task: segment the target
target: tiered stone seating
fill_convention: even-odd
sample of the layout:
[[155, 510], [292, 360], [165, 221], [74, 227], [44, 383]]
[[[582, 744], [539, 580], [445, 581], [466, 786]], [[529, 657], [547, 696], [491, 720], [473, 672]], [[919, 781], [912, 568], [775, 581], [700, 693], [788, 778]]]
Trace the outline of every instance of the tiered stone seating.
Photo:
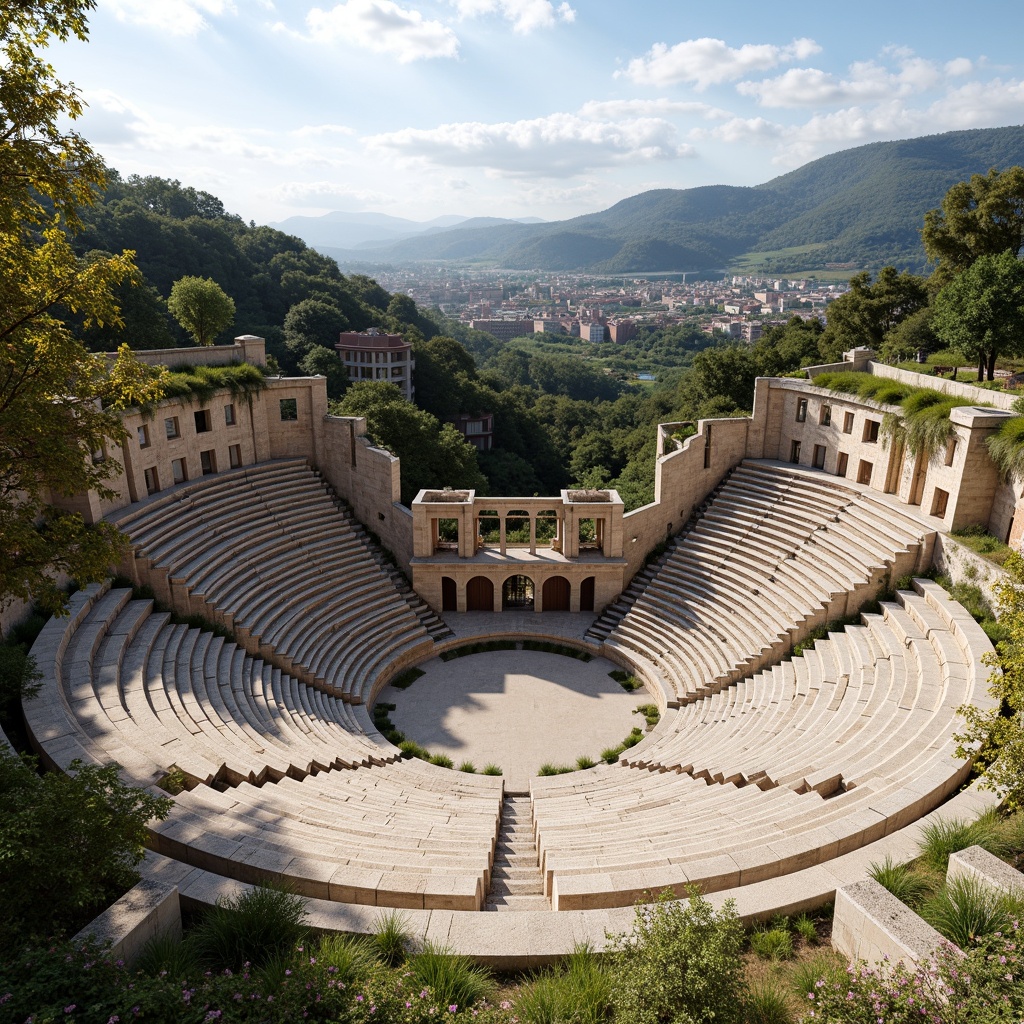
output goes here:
[[[44, 693], [25, 707], [33, 731], [49, 752], [56, 737], [75, 739], [75, 757], [86, 751], [96, 762], [118, 761], [136, 785], [149, 785], [176, 766], [191, 783], [260, 783], [335, 769], [384, 764], [396, 760], [399, 753], [370, 726], [367, 718], [357, 722], [354, 707], [298, 681], [214, 634], [171, 623], [168, 613], [153, 614], [153, 601], [132, 601], [130, 590], [91, 588], [72, 597], [72, 617], [49, 622], [34, 649], [43, 679]], [[73, 756], [55, 762], [65, 769]]]
[[780, 658], [796, 642], [820, 624], [844, 616], [876, 596], [882, 582], [917, 570], [927, 531], [919, 522], [821, 474], [773, 464], [748, 462], [738, 468], [699, 521], [604, 642], [609, 653], [629, 662], [675, 706], [703, 697]]
[[133, 506], [110, 519], [132, 539], [138, 572], [179, 610], [204, 615], [229, 627], [250, 654], [272, 661], [279, 668], [350, 703], [370, 703], [381, 684], [383, 668], [402, 658], [413, 662], [429, 655], [433, 643], [426, 629], [313, 471], [297, 459], [262, 464], [185, 484], [157, 498]]
[[25, 705], [32, 740], [49, 764], [67, 771], [75, 759], [97, 763], [119, 762], [126, 781], [145, 787], [161, 781], [171, 768], [179, 769], [192, 789], [177, 795], [171, 817], [152, 826], [154, 849], [241, 880], [283, 879], [303, 894], [362, 903], [444, 909], [479, 909], [488, 883], [501, 807], [502, 779], [462, 775], [418, 762], [407, 762], [371, 727], [364, 711], [301, 683], [214, 634], [171, 622], [168, 613], [153, 614], [153, 601], [131, 599], [131, 591], [100, 586], [73, 594], [69, 618], [50, 620], [32, 649], [43, 678], [41, 696]]
[[881, 614], [863, 615], [864, 625], [829, 635], [805, 655], [705, 696], [671, 714], [659, 736], [623, 756], [620, 764], [575, 777], [533, 780], [532, 791], [539, 846], [548, 889], [557, 910], [624, 905], [647, 890], [698, 882], [710, 890], [747, 884], [833, 858], [886, 835], [933, 809], [960, 784], [969, 770], [970, 760], [955, 758], [956, 708], [966, 702], [989, 707], [988, 670], [980, 660], [992, 647], [978, 626], [934, 584], [916, 581], [917, 594], [901, 592], [897, 602], [885, 603]]

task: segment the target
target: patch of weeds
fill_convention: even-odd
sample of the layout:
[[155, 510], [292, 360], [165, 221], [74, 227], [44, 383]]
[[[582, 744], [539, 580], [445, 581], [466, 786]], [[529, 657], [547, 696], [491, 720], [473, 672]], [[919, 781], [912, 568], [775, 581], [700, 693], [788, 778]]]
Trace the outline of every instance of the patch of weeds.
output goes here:
[[482, 771], [482, 775], [493, 776], [502, 776], [503, 772], [502, 768], [496, 764], [492, 763], [488, 763]]
[[574, 766], [566, 765], [556, 765], [552, 763], [544, 763], [537, 772], [538, 776], [552, 776], [570, 773], [575, 770]]
[[405, 734], [396, 728], [390, 719], [389, 712], [395, 710], [396, 705], [388, 703], [380, 703], [374, 706], [372, 713], [373, 725], [388, 741], [401, 748], [403, 743], [407, 742]]
[[744, 1024], [794, 1024], [795, 1017], [790, 1007], [787, 995], [777, 984], [767, 980], [753, 986], [748, 990], [744, 1003]]
[[945, 875], [950, 855], [973, 845], [979, 845], [998, 857], [1005, 847], [1001, 832], [1001, 822], [997, 811], [990, 810], [971, 822], [960, 818], [944, 819], [922, 828], [921, 858], [929, 869]]
[[375, 923], [375, 929], [372, 939], [378, 960], [393, 968], [404, 962], [407, 956], [410, 940], [405, 916], [395, 909], [379, 916]]
[[172, 766], [162, 778], [156, 783], [158, 787], [171, 795], [177, 795], [189, 788], [185, 774], [178, 766]]
[[459, 647], [451, 649], [440, 654], [441, 659], [446, 662], [458, 658], [481, 653], [516, 649], [516, 640], [493, 640], [463, 645]]
[[522, 641], [522, 649], [554, 654], [573, 658], [585, 662], [592, 661], [592, 655], [588, 652], [562, 644], [546, 641], [526, 639]]
[[460, 772], [472, 774], [476, 774], [476, 768], [472, 761], [466, 760], [461, 762], [458, 769]]
[[749, 937], [750, 948], [759, 958], [776, 962], [793, 958], [794, 950], [792, 936], [788, 929], [783, 927], [772, 927], [765, 929], [754, 931]]
[[648, 727], [652, 727], [658, 724], [660, 720], [660, 711], [656, 705], [652, 703], [649, 703], [636, 706], [635, 712], [644, 715]]
[[624, 745], [620, 744], [616, 746], [607, 748], [601, 751], [601, 759], [609, 764], [614, 764], [626, 748]]
[[578, 756], [576, 760], [576, 768], [579, 770], [585, 770], [595, 766], [596, 762], [588, 755], [584, 754]]
[[406, 739], [399, 743], [398, 747], [406, 757], [419, 759], [429, 761], [431, 756], [429, 752], [414, 741]]
[[440, 753], [429, 756], [428, 760], [430, 764], [450, 769], [454, 767], [454, 763], [451, 758], [446, 755]]
[[888, 855], [881, 864], [873, 862], [869, 865], [868, 875], [909, 908], [917, 909], [931, 893], [932, 886], [928, 878], [908, 865], [894, 862]]
[[808, 996], [820, 987], [818, 983], [823, 981], [829, 987], [846, 983], [848, 979], [846, 964], [835, 954], [829, 951], [822, 950], [809, 959], [795, 965], [790, 976], [793, 989], [803, 1002], [808, 1000]]
[[633, 692], [641, 688], [643, 684], [633, 675], [621, 669], [615, 669], [608, 674], [616, 681], [628, 692]]
[[967, 949], [979, 939], [998, 932], [1010, 932], [1012, 920], [1020, 914], [1022, 901], [993, 889], [974, 877], [956, 877], [947, 883], [940, 892], [926, 901], [920, 909], [921, 917], [947, 939], [962, 949]]
[[643, 731], [638, 727], [634, 727], [626, 738], [622, 742], [623, 748], [631, 748], [641, 741], [644, 735]]
[[818, 935], [817, 926], [814, 920], [807, 913], [802, 913], [791, 921], [792, 930], [808, 945], [816, 945], [818, 941]]
[[415, 667], [405, 670], [391, 681], [390, 685], [398, 689], [403, 690], [407, 689], [412, 683], [425, 674], [425, 670]]

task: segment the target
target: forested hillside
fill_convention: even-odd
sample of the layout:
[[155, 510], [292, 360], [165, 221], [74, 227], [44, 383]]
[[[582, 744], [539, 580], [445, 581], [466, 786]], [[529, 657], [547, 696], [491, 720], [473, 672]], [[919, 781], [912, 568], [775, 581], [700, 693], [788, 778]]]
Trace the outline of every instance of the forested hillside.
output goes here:
[[[919, 233], [925, 212], [937, 207], [950, 186], [977, 173], [1024, 163], [1024, 126], [954, 132], [903, 141], [871, 144], [824, 157], [757, 187], [710, 186], [683, 190], [661, 189], [630, 197], [606, 210], [565, 221], [542, 224], [458, 229], [419, 236], [373, 252], [377, 260], [395, 262], [429, 259], [486, 259], [509, 269], [582, 270], [617, 273], [668, 270], [694, 271], [725, 268], [731, 261], [752, 254], [777, 273], [839, 263], [874, 269], [889, 264], [921, 272], [926, 260]], [[349, 254], [352, 259], [367, 259], [366, 250]]]

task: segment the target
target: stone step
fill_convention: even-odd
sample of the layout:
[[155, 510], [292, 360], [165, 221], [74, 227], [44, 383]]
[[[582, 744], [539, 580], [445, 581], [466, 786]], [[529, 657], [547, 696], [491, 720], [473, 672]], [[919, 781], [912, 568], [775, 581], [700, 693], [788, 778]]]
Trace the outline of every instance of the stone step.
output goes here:
[[547, 898], [542, 895], [508, 895], [488, 899], [484, 906], [484, 911], [550, 911], [551, 907]]
[[492, 870], [492, 878], [500, 878], [506, 881], [535, 881], [538, 876], [538, 869], [536, 865], [512, 866], [500, 865], [496, 863]]
[[505, 879], [492, 877], [489, 897], [493, 897], [505, 895], [543, 895], [543, 882], [538, 872], [536, 879]]

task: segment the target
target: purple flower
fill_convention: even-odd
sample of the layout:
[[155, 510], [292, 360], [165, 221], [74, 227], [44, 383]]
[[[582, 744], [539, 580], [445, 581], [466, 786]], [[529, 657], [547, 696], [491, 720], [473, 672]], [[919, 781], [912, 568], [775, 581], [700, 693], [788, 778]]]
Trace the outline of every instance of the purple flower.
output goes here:
[[77, 1004], [72, 1004], [65, 1006], [63, 1011], [65, 1014], [69, 1014], [75, 1010]]

